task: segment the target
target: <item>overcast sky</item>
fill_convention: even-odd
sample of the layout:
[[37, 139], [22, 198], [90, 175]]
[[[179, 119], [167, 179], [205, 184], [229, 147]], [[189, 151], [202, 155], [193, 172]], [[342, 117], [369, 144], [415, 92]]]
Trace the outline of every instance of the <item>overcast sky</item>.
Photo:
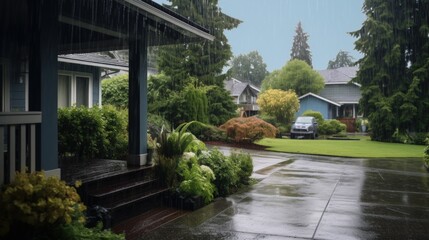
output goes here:
[[[244, 21], [236, 28], [226, 33], [234, 55], [245, 54], [255, 50], [262, 56], [270, 72], [285, 65], [290, 58], [290, 53], [297, 23], [301, 21], [304, 32], [308, 33], [310, 50], [312, 54], [313, 66], [316, 70], [326, 69], [329, 60], [333, 59], [340, 50], [348, 51], [356, 60], [360, 58], [360, 54], [354, 50], [354, 38], [347, 33], [358, 30], [366, 18], [362, 11], [363, 0], [219, 0], [219, 5], [224, 13]], [[166, 2], [165, 0], [155, 0], [159, 3]]]

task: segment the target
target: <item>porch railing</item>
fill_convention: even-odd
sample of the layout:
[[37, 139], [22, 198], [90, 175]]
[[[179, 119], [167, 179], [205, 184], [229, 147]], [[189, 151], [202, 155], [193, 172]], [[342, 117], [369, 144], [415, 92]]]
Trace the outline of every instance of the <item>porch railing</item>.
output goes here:
[[257, 104], [245, 103], [241, 103], [240, 102], [239, 107], [243, 107], [244, 109], [244, 111], [259, 111], [259, 106]]
[[11, 182], [15, 177], [16, 171], [25, 172], [27, 171], [34, 172], [36, 168], [36, 126], [41, 123], [42, 117], [41, 112], [0, 112], [0, 185]]

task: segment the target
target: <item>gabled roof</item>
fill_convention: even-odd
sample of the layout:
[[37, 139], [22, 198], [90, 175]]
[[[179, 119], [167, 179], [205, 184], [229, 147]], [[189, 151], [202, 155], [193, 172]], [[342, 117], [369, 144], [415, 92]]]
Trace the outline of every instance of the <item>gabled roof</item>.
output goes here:
[[240, 96], [247, 87], [249, 87], [255, 94], [259, 94], [260, 90], [260, 89], [248, 83], [243, 82], [234, 78], [229, 79], [231, 80], [225, 81], [224, 85], [226, 90], [228, 90], [231, 94], [231, 96]]
[[77, 54], [59, 55], [58, 57], [58, 61], [60, 62], [78, 64], [103, 68], [105, 69], [118, 70], [128, 71], [128, 63], [124, 61], [122, 61], [118, 59], [111, 58], [108, 56], [95, 53], [90, 53], [86, 54]]
[[309, 92], [311, 93], [308, 93], [299, 97], [299, 101], [300, 100], [309, 96], [312, 96], [321, 100], [329, 103], [339, 107], [341, 106], [341, 104], [330, 100], [313, 93]]
[[[319, 70], [318, 73], [324, 78], [325, 82], [326, 85], [335, 84], [346, 84], [350, 83], [351, 80], [356, 77], [356, 74], [358, 70], [358, 67], [342, 67], [337, 69], [333, 69]], [[355, 84], [359, 86], [359, 84], [355, 83], [353, 84]]]

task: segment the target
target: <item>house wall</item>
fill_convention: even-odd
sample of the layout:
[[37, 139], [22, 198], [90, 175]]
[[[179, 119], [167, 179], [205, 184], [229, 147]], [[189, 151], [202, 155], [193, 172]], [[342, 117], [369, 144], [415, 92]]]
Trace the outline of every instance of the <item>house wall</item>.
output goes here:
[[329, 119], [330, 118], [329, 111], [329, 103], [326, 102], [312, 96], [308, 96], [300, 100], [300, 108], [296, 115], [297, 116], [301, 116], [305, 111], [310, 110], [317, 111], [321, 113], [325, 119]]
[[336, 102], [358, 102], [361, 97], [361, 92], [359, 87], [354, 84], [333, 84], [331, 85], [325, 85], [325, 88], [318, 95], [333, 101]]

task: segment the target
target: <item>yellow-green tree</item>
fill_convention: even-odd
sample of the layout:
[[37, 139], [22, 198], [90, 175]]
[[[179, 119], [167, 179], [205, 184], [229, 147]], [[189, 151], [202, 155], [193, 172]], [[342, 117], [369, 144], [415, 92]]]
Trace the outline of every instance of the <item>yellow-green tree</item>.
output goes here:
[[299, 100], [297, 94], [292, 90], [285, 91], [276, 89], [269, 89], [260, 94], [258, 98], [257, 103], [259, 106], [262, 113], [271, 116], [275, 118], [277, 122], [282, 124], [286, 124], [290, 123], [293, 119], [295, 114], [299, 109], [300, 103], [299, 105]]

